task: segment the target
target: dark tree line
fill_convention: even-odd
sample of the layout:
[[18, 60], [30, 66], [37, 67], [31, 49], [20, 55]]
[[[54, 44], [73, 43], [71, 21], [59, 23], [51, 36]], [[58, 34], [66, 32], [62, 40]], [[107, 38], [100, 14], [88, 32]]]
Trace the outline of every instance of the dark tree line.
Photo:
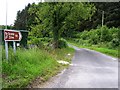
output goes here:
[[33, 22], [34, 21], [34, 17], [31, 15], [30, 15], [28, 11], [31, 6], [31, 4], [28, 4], [22, 11], [18, 11], [17, 14], [16, 21], [15, 19], [14, 25], [14, 29], [19, 29], [26, 30], [30, 30], [30, 26]]
[[86, 29], [87, 30], [89, 30], [98, 27], [96, 26], [101, 26], [102, 24], [102, 11], [104, 11], [104, 25], [108, 26], [109, 27], [120, 27], [120, 3], [116, 2], [108, 2], [104, 3], [106, 2], [100, 3], [96, 2], [98, 3], [94, 3], [94, 4], [96, 8], [97, 9], [95, 13], [92, 17], [91, 20], [83, 20], [80, 27], [80, 31], [82, 31]]
[[[82, 31], [86, 29], [89, 30], [93, 28], [96, 28], [99, 24], [101, 27], [102, 21], [102, 11], [106, 12], [104, 14], [104, 25], [107, 25], [109, 27], [120, 27], [120, 3], [114, 2], [105, 2], [107, 3], [103, 2], [105, 3], [94, 3], [95, 7], [96, 7], [96, 11], [93, 16], [92, 16], [90, 20], [85, 20], [81, 19], [81, 23], [78, 29], [78, 31]], [[29, 5], [25, 7], [26, 8], [21, 11], [18, 11], [16, 21], [15, 19], [14, 28], [17, 29], [25, 29], [30, 30], [30, 25], [35, 24], [37, 24], [33, 21], [35, 21], [35, 15], [36, 17], [35, 12], [37, 11], [35, 11], [30, 15], [28, 12], [28, 11], [31, 6], [31, 4], [27, 4]], [[37, 8], [36, 6], [35, 8]]]

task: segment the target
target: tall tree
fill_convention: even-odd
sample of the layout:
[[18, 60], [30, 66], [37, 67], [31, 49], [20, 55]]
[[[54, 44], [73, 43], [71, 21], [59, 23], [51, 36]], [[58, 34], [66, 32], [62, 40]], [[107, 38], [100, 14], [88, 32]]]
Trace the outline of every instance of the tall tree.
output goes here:
[[[38, 38], [40, 36], [38, 32], [49, 31], [49, 33], [52, 32], [54, 45], [54, 48], [58, 48], [58, 43], [61, 33], [63, 33], [65, 29], [68, 29], [73, 28], [74, 31], [80, 24], [81, 17], [83, 19], [87, 19], [92, 16], [95, 10], [94, 6], [88, 3], [68, 3], [55, 2], [51, 3], [41, 3], [43, 4], [39, 3], [38, 5], [33, 5], [29, 10], [29, 11], [32, 15], [33, 11], [36, 16], [36, 21], [37, 25], [33, 25], [32, 28], [31, 34], [36, 34]], [[71, 28], [68, 28], [68, 26], [69, 24], [70, 25], [69, 27]]]
[[[32, 15], [30, 16], [30, 14], [28, 13], [28, 11], [31, 6], [31, 4], [29, 4], [26, 6], [25, 9], [22, 10], [22, 11], [19, 11], [17, 12], [17, 16], [15, 22], [14, 22], [14, 29], [23, 29], [23, 30], [28, 30], [30, 25], [33, 21], [31, 19], [33, 18]], [[31, 18], [32, 17], [32, 18]]]

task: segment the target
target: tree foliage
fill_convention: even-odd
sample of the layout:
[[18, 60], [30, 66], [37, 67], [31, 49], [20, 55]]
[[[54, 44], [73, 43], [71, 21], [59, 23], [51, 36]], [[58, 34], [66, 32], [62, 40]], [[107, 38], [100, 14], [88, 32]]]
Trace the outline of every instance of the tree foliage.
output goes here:
[[30, 30], [30, 25], [32, 25], [34, 21], [34, 17], [31, 15], [30, 15], [28, 11], [31, 6], [31, 4], [29, 4], [25, 7], [26, 8], [21, 11], [18, 11], [17, 14], [16, 21], [15, 19], [14, 25], [14, 29], [19, 29], [26, 30]]
[[[81, 20], [82, 19], [86, 19], [90, 18], [93, 14], [95, 10], [95, 8], [92, 4], [86, 3], [68, 3], [54, 2], [52, 3], [40, 3], [37, 5], [33, 4], [29, 10], [30, 15], [33, 14], [35, 14], [35, 20], [34, 20], [36, 24], [32, 25], [31, 28], [31, 34], [32, 36], [36, 36], [37, 38], [45, 36], [49, 36], [53, 37], [53, 39], [54, 47], [56, 48], [58, 47], [58, 43], [59, 39], [63, 34], [67, 36], [67, 35], [71, 35], [75, 32], [74, 31], [80, 28], [77, 27], [79, 27]], [[72, 34], [70, 34], [71, 32]]]
[[[59, 47], [58, 44], [59, 44], [59, 40], [61, 37], [65, 37], [69, 38], [69, 37], [73, 38], [77, 37], [77, 33], [78, 33], [85, 30], [89, 30], [93, 29], [97, 27], [99, 28], [101, 27], [102, 19], [102, 11], [105, 11], [104, 18], [104, 25], [108, 26], [107, 27], [103, 27], [101, 28], [103, 32], [103, 37], [100, 39], [101, 32], [96, 30], [96, 34], [95, 34], [91, 32], [83, 34], [80, 36], [87, 42], [93, 42], [91, 43], [96, 44], [100, 41], [105, 42], [103, 41], [108, 41], [113, 40], [110, 42], [117, 42], [117, 39], [114, 39], [109, 36], [108, 36], [110, 32], [108, 31], [108, 27], [120, 27], [120, 21], [119, 23], [120, 17], [119, 19], [120, 13], [120, 8], [119, 10], [120, 4], [120, 3], [78, 3], [73, 2], [73, 3], [52, 2], [47, 3], [46, 1], [45, 3], [41, 3], [35, 4], [36, 3], [30, 4], [27, 5], [22, 11], [18, 11], [16, 20], [14, 26], [15, 29], [26, 29], [30, 31], [29, 33], [29, 37], [32, 41], [33, 40], [35, 36], [35, 38], [40, 40], [42, 40], [38, 38], [53, 38], [53, 42], [52, 42], [55, 48]], [[87, 39], [91, 38], [91, 41], [87, 40]]]
[[116, 47], [116, 49], [120, 46], [119, 37], [120, 29], [118, 28], [112, 27], [114, 28], [109, 28], [106, 26], [102, 26], [104, 27], [98, 27], [97, 29], [93, 29], [89, 31], [84, 31], [80, 33], [77, 34], [77, 38], [74, 39], [74, 41], [79, 43], [81, 45], [95, 45], [104, 46], [108, 48], [115, 49]]

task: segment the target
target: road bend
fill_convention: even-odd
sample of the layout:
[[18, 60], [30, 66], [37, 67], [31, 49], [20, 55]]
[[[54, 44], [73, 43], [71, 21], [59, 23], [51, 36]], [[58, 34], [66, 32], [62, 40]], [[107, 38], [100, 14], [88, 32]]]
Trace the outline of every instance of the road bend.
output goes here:
[[74, 46], [72, 46], [75, 50], [75, 54], [72, 60], [72, 62], [68, 69], [67, 69], [63, 71], [58, 75], [52, 78], [46, 83], [43, 85], [39, 85], [36, 87], [41, 88], [118, 88], [118, 62], [117, 58], [114, 58], [101, 53], [97, 52], [96, 51], [82, 48], [78, 48]]

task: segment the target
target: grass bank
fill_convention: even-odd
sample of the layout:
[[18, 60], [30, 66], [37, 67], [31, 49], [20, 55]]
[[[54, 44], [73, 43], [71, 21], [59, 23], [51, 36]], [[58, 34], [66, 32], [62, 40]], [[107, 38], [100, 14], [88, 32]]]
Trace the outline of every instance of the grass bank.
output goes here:
[[100, 47], [96, 45], [90, 46], [86, 46], [80, 45], [80, 44], [73, 41], [68, 41], [68, 43], [69, 43], [80, 48], [86, 48], [100, 52], [111, 56], [114, 57], [118, 58], [119, 54], [118, 56], [118, 50], [106, 48], [107, 47]]
[[[71, 48], [68, 48], [52, 50], [46, 51], [48, 50], [43, 50], [36, 48], [32, 49], [30, 49], [26, 50], [22, 49], [17, 50], [17, 52], [15, 56], [11, 50], [9, 50], [9, 62], [6, 62], [5, 58], [4, 60], [4, 56], [3, 54], [2, 65], [2, 74], [3, 84], [3, 88], [10, 88], [8, 87], [14, 88], [12, 87], [17, 88], [26, 87], [27, 85], [31, 83], [39, 76], [41, 79], [41, 83], [47, 80], [51, 77], [55, 75], [61, 70], [67, 66], [65, 66], [60, 64], [55, 60], [63, 60], [70, 61], [74, 52], [75, 51]], [[71, 57], [67, 57], [68, 53], [72, 54], [71, 55]]]

